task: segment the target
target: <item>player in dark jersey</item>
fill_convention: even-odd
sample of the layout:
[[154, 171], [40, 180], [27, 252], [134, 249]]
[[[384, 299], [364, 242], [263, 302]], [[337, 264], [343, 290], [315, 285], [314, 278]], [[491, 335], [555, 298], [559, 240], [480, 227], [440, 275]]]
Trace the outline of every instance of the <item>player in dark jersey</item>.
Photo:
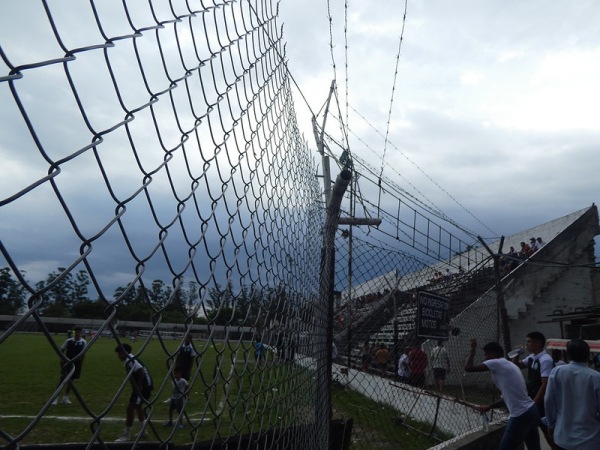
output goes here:
[[195, 357], [197, 354], [194, 348], [192, 343], [192, 339], [191, 335], [188, 335], [185, 340], [185, 341], [180, 347], [177, 355], [175, 367], [176, 369], [180, 369], [182, 373], [182, 378], [188, 381], [191, 379], [191, 373]]
[[[87, 343], [85, 339], [82, 336], [82, 331], [81, 327], [75, 327], [73, 330], [73, 336], [67, 339], [61, 347], [62, 354], [71, 361], [65, 361], [64, 359], [60, 359], [61, 370], [59, 386], [63, 382], [66, 377], [70, 374], [71, 370], [74, 370], [69, 382], [66, 386], [64, 394], [60, 403], [67, 405], [72, 403], [69, 398], [69, 394], [72, 388], [72, 382], [80, 378], [84, 357], [83, 355], [79, 356], [86, 347]], [[59, 392], [52, 404], [55, 405], [58, 403]]]
[[[131, 353], [133, 348], [128, 344], [123, 344], [116, 347], [115, 351], [117, 355], [125, 364], [125, 369], [127, 373], [132, 372], [130, 379], [132, 387], [132, 392], [128, 404], [126, 412], [126, 424], [124, 434], [115, 441], [121, 442], [130, 440], [130, 434], [134, 419], [135, 411], [141, 424], [146, 419], [143, 405], [149, 398], [153, 389], [153, 383], [150, 374], [144, 365]], [[144, 428], [141, 432], [141, 437], [148, 436]]]

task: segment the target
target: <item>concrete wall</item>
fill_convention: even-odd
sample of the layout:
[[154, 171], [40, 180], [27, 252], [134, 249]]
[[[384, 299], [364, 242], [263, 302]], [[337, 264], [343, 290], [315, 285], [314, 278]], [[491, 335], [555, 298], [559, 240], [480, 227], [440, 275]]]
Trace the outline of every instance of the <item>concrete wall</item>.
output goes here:
[[[535, 330], [541, 331], [548, 337], [561, 337], [559, 323], [551, 321], [551, 315], [558, 310], [565, 312], [572, 311], [577, 307], [586, 307], [598, 305], [598, 297], [594, 295], [596, 278], [592, 269], [572, 266], [584, 264], [590, 265], [595, 262], [593, 237], [598, 233], [598, 212], [594, 205], [572, 221], [564, 224], [562, 229], [555, 231], [541, 227], [529, 231], [532, 236], [545, 236], [554, 235], [541, 250], [536, 253], [529, 263], [522, 264], [503, 280], [505, 301], [509, 317], [511, 347], [524, 343], [526, 334]], [[468, 351], [470, 338], [475, 337], [481, 344], [498, 340], [502, 345], [504, 336], [498, 334], [497, 293], [493, 290], [486, 293], [451, 321], [451, 327], [461, 331], [458, 335], [450, 337], [446, 344], [451, 359], [451, 372], [447, 380], [448, 384], [488, 386], [491, 382], [489, 374], [463, 374], [463, 368], [465, 357]], [[423, 344], [426, 350], [432, 349], [434, 343], [430, 341]], [[480, 350], [475, 358], [476, 364], [482, 361], [482, 355]], [[568, 268], [557, 265], [547, 264], [550, 262], [568, 264]], [[556, 227], [556, 221], [552, 221], [552, 226]]]
[[[503, 425], [490, 425], [489, 432], [479, 431], [460, 436], [431, 448], [428, 450], [484, 450], [497, 449], [503, 436], [506, 425], [502, 424]], [[513, 450], [522, 450], [524, 447], [523, 443], [519, 447]]]

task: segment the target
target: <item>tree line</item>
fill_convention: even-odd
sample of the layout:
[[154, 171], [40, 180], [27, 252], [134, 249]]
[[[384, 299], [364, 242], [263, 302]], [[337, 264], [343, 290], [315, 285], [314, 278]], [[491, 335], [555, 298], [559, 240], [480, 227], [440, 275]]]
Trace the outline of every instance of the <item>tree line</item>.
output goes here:
[[[35, 290], [44, 292], [43, 296], [44, 300], [37, 310], [40, 315], [50, 317], [66, 317], [96, 319], [104, 319], [112, 305], [118, 307], [118, 316], [119, 320], [149, 321], [153, 313], [160, 310], [164, 322], [180, 323], [192, 318], [195, 323], [212, 323], [218, 325], [225, 325], [229, 324], [261, 327], [273, 320], [280, 320], [306, 308], [306, 304], [298, 296], [288, 293], [283, 286], [262, 288], [243, 285], [236, 291], [230, 281], [223, 287], [218, 284], [208, 290], [206, 297], [201, 305], [198, 284], [192, 281], [175, 289], [160, 280], [154, 280], [148, 288], [140, 283], [116, 288], [113, 297], [110, 301], [89, 298], [90, 277], [86, 271], [70, 272], [60, 267], [47, 275], [46, 279], [35, 284]], [[18, 314], [26, 310], [29, 293], [18, 280], [13, 277], [10, 267], [0, 268], [0, 314], [7, 315]], [[304, 311], [309, 315], [311, 311]]]

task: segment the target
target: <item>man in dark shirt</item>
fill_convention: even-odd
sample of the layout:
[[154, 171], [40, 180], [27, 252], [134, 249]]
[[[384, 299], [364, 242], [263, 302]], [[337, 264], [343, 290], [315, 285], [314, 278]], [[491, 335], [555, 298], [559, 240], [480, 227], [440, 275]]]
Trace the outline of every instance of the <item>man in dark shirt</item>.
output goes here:
[[[79, 355], [86, 348], [87, 342], [82, 336], [82, 327], [75, 327], [73, 330], [73, 336], [68, 338], [61, 347], [61, 350], [64, 356], [71, 361], [66, 361], [61, 358], [60, 360], [61, 370], [59, 386], [69, 374], [72, 368], [74, 370], [69, 383], [66, 385], [65, 392], [60, 403], [67, 405], [72, 403], [69, 398], [69, 394], [72, 388], [72, 382], [80, 378], [81, 374], [84, 356], [77, 358]], [[59, 393], [52, 404], [57, 406]]]

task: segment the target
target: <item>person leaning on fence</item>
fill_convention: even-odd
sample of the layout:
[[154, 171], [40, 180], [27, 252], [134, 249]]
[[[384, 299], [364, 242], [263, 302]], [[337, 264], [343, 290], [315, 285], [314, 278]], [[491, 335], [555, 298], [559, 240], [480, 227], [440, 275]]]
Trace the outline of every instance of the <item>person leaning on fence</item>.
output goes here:
[[528, 396], [524, 378], [516, 365], [504, 358], [504, 349], [496, 342], [490, 342], [483, 347], [484, 355], [483, 364], [475, 365], [473, 361], [477, 347], [477, 339], [471, 339], [470, 347], [464, 368], [465, 372], [491, 372], [492, 380], [501, 393], [502, 399], [490, 405], [480, 407], [478, 411], [485, 413], [491, 409], [498, 408], [505, 405], [509, 412], [509, 419], [498, 450], [516, 450], [521, 443], [525, 443], [528, 450], [541, 450], [540, 441], [538, 430], [539, 413], [532, 399]]
[[[69, 394], [72, 388], [72, 382], [80, 378], [83, 364], [83, 356], [73, 361], [72, 366], [61, 358], [59, 362], [61, 367], [59, 386], [68, 375], [73, 366], [74, 371], [70, 381], [65, 388], [65, 392], [60, 403], [67, 405], [72, 403], [69, 398]], [[82, 327], [76, 327], [72, 330], [69, 330], [69, 335], [72, 331], [72, 336], [65, 340], [61, 347], [61, 351], [67, 358], [71, 360], [79, 355], [86, 348], [87, 342], [82, 336]], [[58, 395], [54, 400], [52, 404], [57, 406], [58, 400]]]
[[[131, 353], [133, 348], [128, 344], [123, 344], [116, 347], [115, 351], [120, 360], [124, 362], [126, 373], [132, 372], [130, 377], [130, 381], [132, 386], [132, 392], [128, 404], [126, 412], [126, 420], [125, 429], [123, 435], [116, 440], [117, 442], [130, 441], [131, 428], [134, 420], [134, 413], [137, 412], [138, 418], [141, 424], [145, 419], [145, 412], [142, 404], [146, 403], [153, 389], [153, 383], [150, 374], [144, 365]], [[143, 429], [140, 437], [147, 437], [147, 432]]]
[[570, 363], [555, 368], [551, 373], [548, 382], [545, 398], [546, 419], [550, 438], [554, 441], [556, 450], [600, 450], [600, 374], [587, 366], [590, 354], [589, 344], [582, 340], [576, 339], [567, 343], [567, 353]]

